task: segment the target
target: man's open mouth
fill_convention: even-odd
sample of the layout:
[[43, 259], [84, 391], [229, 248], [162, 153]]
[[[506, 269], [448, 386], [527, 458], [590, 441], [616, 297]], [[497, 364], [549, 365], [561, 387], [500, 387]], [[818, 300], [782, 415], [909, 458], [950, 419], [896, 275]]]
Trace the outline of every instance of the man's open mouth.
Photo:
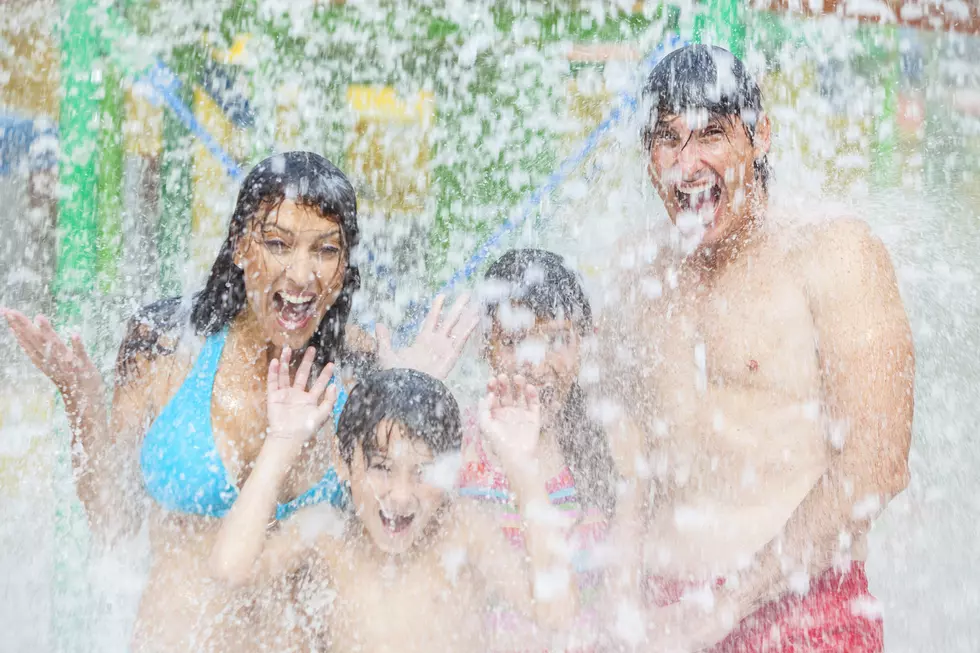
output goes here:
[[307, 293], [296, 295], [282, 291], [277, 291], [273, 296], [272, 301], [280, 325], [287, 330], [297, 330], [306, 327], [314, 315], [316, 302], [316, 295]]
[[392, 515], [387, 513], [383, 510], [379, 510], [379, 514], [382, 525], [387, 532], [394, 534], [398, 534], [407, 530], [411, 525], [415, 517], [414, 513], [403, 515], [396, 514]]
[[702, 216], [702, 222], [710, 223], [714, 218], [717, 210], [720, 205], [722, 196], [722, 187], [716, 182], [698, 182], [697, 184], [689, 183], [680, 183], [675, 188], [675, 194], [680, 211], [690, 211]]

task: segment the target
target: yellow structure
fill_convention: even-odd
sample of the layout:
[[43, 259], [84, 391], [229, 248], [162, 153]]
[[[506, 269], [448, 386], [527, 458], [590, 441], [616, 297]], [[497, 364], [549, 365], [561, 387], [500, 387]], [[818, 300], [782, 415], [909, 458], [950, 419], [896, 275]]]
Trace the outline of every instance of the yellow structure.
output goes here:
[[347, 151], [347, 171], [357, 188], [359, 201], [366, 210], [388, 216], [399, 213], [417, 213], [423, 209], [428, 192], [431, 172], [429, 166], [431, 143], [431, 131], [435, 115], [435, 105], [432, 93], [420, 92], [411, 98], [401, 98], [392, 87], [351, 85], [347, 91], [347, 103], [355, 118], [353, 137]]

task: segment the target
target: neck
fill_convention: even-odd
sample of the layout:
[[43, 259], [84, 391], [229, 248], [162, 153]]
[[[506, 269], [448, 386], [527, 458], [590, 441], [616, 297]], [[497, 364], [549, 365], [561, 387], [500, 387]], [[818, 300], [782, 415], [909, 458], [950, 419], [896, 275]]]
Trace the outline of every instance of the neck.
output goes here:
[[740, 254], [761, 238], [764, 233], [764, 199], [752, 201], [747, 215], [738, 222], [738, 226], [731, 232], [714, 244], [700, 247], [691, 259], [699, 272], [709, 274], [716, 274], [738, 259]]
[[[282, 348], [277, 346], [269, 339], [265, 335], [251, 311], [246, 309], [233, 319], [229, 329], [229, 334], [236, 350], [241, 358], [246, 362], [248, 366], [262, 372], [263, 379], [270, 361], [281, 356]], [[299, 357], [294, 355], [291, 362], [293, 366], [298, 365]]]

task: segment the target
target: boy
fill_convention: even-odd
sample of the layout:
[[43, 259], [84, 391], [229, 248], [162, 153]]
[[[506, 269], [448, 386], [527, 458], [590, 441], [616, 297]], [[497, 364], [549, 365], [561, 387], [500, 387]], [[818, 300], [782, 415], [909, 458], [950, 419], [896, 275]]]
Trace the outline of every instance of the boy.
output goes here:
[[306, 392], [313, 356], [308, 349], [291, 385], [289, 381], [289, 350], [270, 364], [268, 407], [271, 432], [235, 505], [224, 520], [211, 556], [215, 576], [235, 586], [273, 581], [314, 558], [313, 573], [320, 575], [337, 594], [319, 637], [325, 649], [343, 651], [486, 651], [483, 613], [492, 596], [499, 596], [549, 627], [561, 627], [576, 611], [576, 595], [560, 524], [552, 511], [535, 458], [541, 414], [536, 390], [520, 377], [498, 381], [480, 404], [480, 427], [506, 471], [525, 520], [526, 555], [510, 546], [483, 504], [452, 497], [462, 434], [458, 406], [442, 382], [419, 372], [400, 369], [382, 371], [365, 377], [352, 391], [337, 427], [342, 476], [349, 484], [353, 510], [347, 517], [318, 506], [300, 512], [271, 534], [267, 532], [285, 476], [301, 450], [321, 427], [329, 427], [336, 388], [326, 386], [333, 372], [328, 367]]

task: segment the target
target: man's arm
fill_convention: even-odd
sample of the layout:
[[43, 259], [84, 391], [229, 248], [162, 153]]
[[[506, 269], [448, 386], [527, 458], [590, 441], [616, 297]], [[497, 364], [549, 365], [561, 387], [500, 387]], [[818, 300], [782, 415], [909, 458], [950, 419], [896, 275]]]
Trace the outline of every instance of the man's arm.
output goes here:
[[736, 616], [743, 616], [765, 601], [798, 586], [793, 580], [824, 571], [843, 553], [846, 558], [851, 541], [866, 534], [873, 520], [890, 500], [907, 486], [913, 410], [914, 353], [908, 319], [901, 300], [892, 264], [884, 246], [862, 222], [840, 220], [823, 228], [815, 237], [806, 285], [816, 332], [822, 384], [822, 400], [831, 460], [829, 469], [789, 519], [781, 535], [758, 555], [754, 566], [736, 579], [738, 587], [726, 590], [739, 608]]

